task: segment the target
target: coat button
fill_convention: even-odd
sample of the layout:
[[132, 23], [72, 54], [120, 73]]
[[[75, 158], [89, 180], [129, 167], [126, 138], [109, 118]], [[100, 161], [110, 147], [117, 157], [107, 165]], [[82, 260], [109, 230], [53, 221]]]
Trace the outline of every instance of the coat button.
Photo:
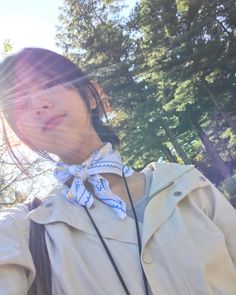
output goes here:
[[147, 264], [149, 264], [153, 262], [153, 256], [148, 252], [144, 252], [142, 258], [143, 258], [143, 262]]
[[182, 192], [178, 191], [175, 191], [174, 194], [175, 197], [178, 197], [182, 195]]
[[202, 176], [199, 176], [199, 179], [204, 182], [206, 182], [206, 178]]

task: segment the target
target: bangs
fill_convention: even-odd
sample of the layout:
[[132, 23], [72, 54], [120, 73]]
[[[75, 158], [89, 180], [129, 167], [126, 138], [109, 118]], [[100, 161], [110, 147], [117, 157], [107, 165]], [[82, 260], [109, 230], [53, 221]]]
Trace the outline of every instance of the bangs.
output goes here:
[[65, 57], [49, 50], [40, 48], [25, 48], [17, 54], [7, 58], [3, 69], [1, 69], [1, 77], [4, 77], [4, 81], [0, 81], [1, 85], [1, 92], [2, 110], [4, 113], [9, 110], [14, 99], [23, 97], [29, 88], [38, 89], [46, 89], [60, 84], [67, 85], [72, 85], [81, 91], [83, 95], [86, 95], [84, 89], [90, 85], [90, 81], [80, 68]]
[[[45, 84], [47, 88], [54, 86], [58, 84], [70, 84], [75, 85], [86, 86], [89, 82], [87, 76], [73, 63], [69, 60], [63, 56], [45, 49], [37, 48], [25, 48], [17, 57], [16, 63], [18, 70], [18, 74], [21, 80], [27, 82], [30, 78], [31, 74], [33, 74], [34, 81], [40, 85], [40, 82]], [[23, 76], [21, 79], [21, 74]]]

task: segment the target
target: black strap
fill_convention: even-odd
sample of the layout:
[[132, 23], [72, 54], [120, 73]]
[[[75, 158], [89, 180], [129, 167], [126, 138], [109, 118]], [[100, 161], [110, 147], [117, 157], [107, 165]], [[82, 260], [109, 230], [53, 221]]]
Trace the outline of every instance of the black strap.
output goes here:
[[[45, 229], [44, 225], [36, 223], [31, 220], [30, 227], [30, 241], [29, 243], [30, 249], [35, 266], [36, 270], [36, 276], [32, 285], [29, 291], [28, 290], [28, 295], [52, 295], [51, 276], [51, 269], [50, 262], [45, 239]], [[130, 295], [130, 293], [108, 248], [104, 240], [91, 215], [88, 209], [85, 206], [84, 208], [101, 242], [118, 277], [122, 285], [126, 295]], [[140, 233], [139, 229], [138, 220], [129, 189], [126, 178], [122, 171], [124, 181], [131, 205], [134, 217], [136, 229], [139, 251], [140, 256], [141, 254], [141, 249], [142, 249]], [[41, 204], [41, 200], [35, 197], [28, 205], [29, 211], [30, 211], [36, 208]], [[142, 265], [141, 266], [142, 272], [145, 290], [145, 294], [148, 295], [149, 294], [147, 281]]]
[[[137, 237], [139, 250], [140, 258], [141, 260], [141, 254], [142, 248], [140, 232], [139, 227], [138, 220], [131, 195], [130, 192], [125, 175], [123, 169], [122, 170], [122, 174], [126, 189], [128, 195], [132, 210], [134, 217], [135, 222], [136, 230]], [[148, 287], [147, 279], [143, 269], [142, 264], [141, 265], [142, 273], [145, 290], [145, 294], [147, 295], [149, 294]]]
[[85, 206], [84, 208], [88, 216], [94, 227], [95, 231], [96, 231], [101, 242], [109, 258], [116, 273], [124, 289], [126, 294], [129, 295], [130, 295], [130, 293], [122, 277], [114, 260], [103, 238], [92, 217], [89, 211]]
[[[45, 238], [45, 228], [43, 224], [38, 224], [31, 220], [30, 223], [30, 232], [29, 245], [30, 251], [32, 256], [36, 271], [36, 275], [31, 287], [28, 292], [28, 295], [52, 295], [51, 272], [51, 267], [47, 248]], [[27, 204], [30, 211], [36, 208], [41, 204], [41, 199], [35, 198]]]
[[[88, 209], [84, 206], [84, 208], [101, 242], [116, 273], [120, 282], [122, 285], [124, 290], [127, 295], [130, 295], [130, 293], [115, 262], [111, 254], [109, 249], [106, 244], [99, 230]], [[135, 223], [138, 243], [139, 253], [141, 257], [141, 252], [142, 248], [141, 241], [139, 226], [137, 217], [133, 202], [127, 182], [126, 178], [123, 171], [122, 170], [122, 174], [127, 192], [131, 205], [131, 207], [133, 212]], [[145, 295], [149, 295], [147, 279], [144, 272], [142, 265], [141, 266], [143, 279], [145, 292]]]

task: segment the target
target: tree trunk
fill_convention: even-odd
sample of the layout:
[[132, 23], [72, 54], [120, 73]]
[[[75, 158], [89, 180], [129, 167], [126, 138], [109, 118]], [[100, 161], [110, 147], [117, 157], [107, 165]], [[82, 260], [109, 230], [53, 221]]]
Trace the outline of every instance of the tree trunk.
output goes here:
[[152, 135], [154, 140], [155, 140], [155, 144], [157, 145], [158, 150], [162, 152], [168, 161], [171, 162], [177, 163], [177, 159], [176, 158], [171, 152], [169, 148], [159, 140], [157, 135], [156, 134], [152, 128], [150, 131]]
[[177, 154], [181, 157], [185, 164], [192, 164], [192, 163], [188, 156], [182, 148], [175, 135], [171, 129], [169, 127], [163, 119], [162, 124], [162, 126], [170, 140], [176, 150]]
[[219, 171], [223, 178], [227, 178], [227, 177], [231, 176], [230, 170], [219, 155], [217, 150], [216, 150], [206, 134], [198, 123], [194, 121], [190, 118], [188, 118], [192, 126], [196, 131], [204, 146], [210, 158]]
[[171, 152], [169, 148], [164, 144], [160, 145], [160, 148], [163, 153], [168, 161], [171, 162], [177, 163], [177, 159], [176, 158]]

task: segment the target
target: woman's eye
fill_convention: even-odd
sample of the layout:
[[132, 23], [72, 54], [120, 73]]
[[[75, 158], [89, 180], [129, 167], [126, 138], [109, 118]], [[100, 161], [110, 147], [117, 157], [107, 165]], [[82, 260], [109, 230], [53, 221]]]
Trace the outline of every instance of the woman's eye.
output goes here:
[[56, 81], [52, 80], [48, 82], [43, 85], [43, 89], [46, 90], [55, 86], [56, 85], [57, 85]]
[[14, 106], [15, 110], [23, 110], [27, 108], [29, 103], [29, 99], [27, 98], [18, 98], [20, 99], [16, 99], [14, 103], [15, 104]]

